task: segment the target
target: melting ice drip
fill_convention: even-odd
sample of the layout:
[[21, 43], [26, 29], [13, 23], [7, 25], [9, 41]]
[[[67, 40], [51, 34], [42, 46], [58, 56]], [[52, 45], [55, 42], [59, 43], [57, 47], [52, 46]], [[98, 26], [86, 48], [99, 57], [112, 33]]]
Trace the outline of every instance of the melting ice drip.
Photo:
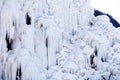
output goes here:
[[1, 0], [0, 3], [0, 80], [103, 80], [120, 80], [120, 61], [119, 63], [120, 57], [120, 36], [117, 34], [120, 34], [120, 28], [114, 28], [110, 21], [108, 17], [104, 15], [102, 15], [95, 17], [94, 14], [94, 9], [89, 6], [90, 0]]

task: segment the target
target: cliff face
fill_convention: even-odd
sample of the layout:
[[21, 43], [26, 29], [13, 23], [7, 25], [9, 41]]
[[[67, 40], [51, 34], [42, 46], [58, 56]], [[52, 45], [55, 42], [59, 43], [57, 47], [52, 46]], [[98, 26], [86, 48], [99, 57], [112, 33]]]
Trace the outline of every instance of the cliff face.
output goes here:
[[119, 80], [120, 78], [120, 61], [119, 63], [120, 57], [120, 28], [114, 28], [108, 17], [104, 15], [94, 16], [94, 9], [89, 6], [90, 0], [1, 0], [0, 3], [0, 80]]

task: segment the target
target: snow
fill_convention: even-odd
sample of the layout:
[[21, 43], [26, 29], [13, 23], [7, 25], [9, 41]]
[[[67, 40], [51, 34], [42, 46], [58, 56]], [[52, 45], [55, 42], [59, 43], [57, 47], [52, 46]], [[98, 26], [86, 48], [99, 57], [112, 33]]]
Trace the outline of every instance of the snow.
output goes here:
[[108, 17], [104, 15], [99, 16], [95, 17], [94, 14], [94, 9], [90, 7], [90, 0], [5, 0], [1, 0], [0, 3], [0, 80], [103, 80], [119, 80], [120, 78], [120, 39], [120, 28], [114, 28]]

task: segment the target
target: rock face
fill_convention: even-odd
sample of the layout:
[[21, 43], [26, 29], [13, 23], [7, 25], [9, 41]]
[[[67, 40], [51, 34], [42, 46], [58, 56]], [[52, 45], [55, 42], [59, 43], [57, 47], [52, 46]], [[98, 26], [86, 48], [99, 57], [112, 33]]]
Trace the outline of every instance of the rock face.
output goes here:
[[117, 28], [120, 27], [120, 23], [115, 20], [111, 15], [104, 13], [98, 10], [94, 10], [94, 15], [97, 16], [102, 15], [106, 15], [110, 18], [110, 22], [114, 25], [113, 26]]
[[90, 0], [1, 0], [0, 3], [0, 80], [120, 80], [120, 41], [120, 29], [114, 27], [107, 16], [103, 15], [98, 16], [94, 16], [94, 9], [89, 6]]

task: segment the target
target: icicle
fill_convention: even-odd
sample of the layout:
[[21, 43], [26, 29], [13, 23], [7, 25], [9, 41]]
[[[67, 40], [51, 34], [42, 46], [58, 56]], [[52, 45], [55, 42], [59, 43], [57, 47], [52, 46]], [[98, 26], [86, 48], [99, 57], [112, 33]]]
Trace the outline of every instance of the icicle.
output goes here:
[[[120, 53], [120, 35], [119, 37], [120, 32], [119, 28], [113, 28], [108, 17], [106, 16], [102, 16], [94, 17], [94, 9], [90, 7], [90, 0], [7, 0], [5, 1], [1, 0], [0, 3], [0, 80], [67, 80], [65, 79], [74, 80], [89, 80], [87, 79], [94, 80], [111, 79], [113, 78], [117, 80], [119, 75], [120, 69], [120, 57], [119, 59]], [[89, 25], [92, 20], [93, 25]], [[10, 48], [7, 47], [8, 46], [9, 44]]]

